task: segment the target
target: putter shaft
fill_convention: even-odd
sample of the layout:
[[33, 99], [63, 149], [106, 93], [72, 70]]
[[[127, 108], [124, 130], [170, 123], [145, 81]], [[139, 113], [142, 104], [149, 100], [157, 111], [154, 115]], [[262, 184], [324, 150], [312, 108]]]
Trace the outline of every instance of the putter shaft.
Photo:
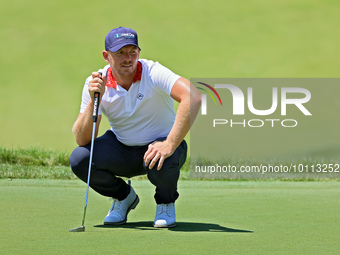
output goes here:
[[91, 143], [90, 155], [88, 171], [87, 185], [84, 210], [83, 216], [82, 223], [81, 227], [75, 228], [68, 231], [73, 232], [84, 232], [85, 230], [84, 222], [85, 222], [86, 211], [88, 198], [89, 188], [90, 177], [91, 173], [92, 159], [93, 153], [94, 141], [96, 126], [97, 119], [98, 113], [99, 101], [100, 93], [96, 92], [94, 96], [93, 115], [93, 125]]
[[85, 202], [84, 212], [82, 222], [82, 226], [84, 226], [86, 211], [88, 198], [89, 188], [90, 176], [91, 172], [92, 160], [93, 153], [94, 139], [95, 134], [96, 122], [93, 122], [93, 128], [92, 133], [91, 146], [90, 155], [89, 166], [88, 173], [87, 186]]

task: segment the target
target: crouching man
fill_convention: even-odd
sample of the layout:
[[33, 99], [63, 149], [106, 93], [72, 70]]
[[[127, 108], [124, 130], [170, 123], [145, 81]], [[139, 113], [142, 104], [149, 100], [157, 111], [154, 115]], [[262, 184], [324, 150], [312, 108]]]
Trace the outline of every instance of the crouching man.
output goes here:
[[[140, 52], [136, 31], [128, 28], [120, 27], [110, 31], [105, 38], [105, 49], [102, 53], [107, 65], [87, 78], [83, 89], [80, 113], [73, 127], [73, 131], [78, 146], [71, 155], [70, 161], [73, 172], [86, 183], [87, 179], [92, 129], [92, 119], [94, 92], [100, 92], [100, 106], [96, 129], [90, 180], [90, 187], [101, 195], [113, 198], [113, 204], [104, 220], [104, 224], [117, 225], [126, 223], [129, 211], [137, 206], [139, 199], [133, 188], [120, 177], [130, 177], [146, 174], [151, 183], [156, 187], [154, 196], [157, 206], [154, 227], [172, 227], [176, 226], [175, 202], [178, 197], [177, 184], [179, 178], [180, 170], [186, 159], [187, 151], [187, 145], [184, 139], [199, 110], [201, 102], [201, 96], [197, 89], [186, 79], [179, 76], [157, 62], [139, 58]], [[102, 114], [108, 119], [111, 127], [103, 136], [97, 137]], [[180, 103], [176, 115], [174, 109], [174, 100]]]

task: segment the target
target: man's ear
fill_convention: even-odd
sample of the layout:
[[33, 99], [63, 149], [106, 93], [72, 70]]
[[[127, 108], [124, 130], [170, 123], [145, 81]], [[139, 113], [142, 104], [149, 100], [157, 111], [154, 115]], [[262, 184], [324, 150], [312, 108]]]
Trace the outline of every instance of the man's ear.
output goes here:
[[102, 53], [104, 58], [107, 63], [109, 63], [109, 58], [108, 57], [109, 55], [107, 51], [103, 50]]

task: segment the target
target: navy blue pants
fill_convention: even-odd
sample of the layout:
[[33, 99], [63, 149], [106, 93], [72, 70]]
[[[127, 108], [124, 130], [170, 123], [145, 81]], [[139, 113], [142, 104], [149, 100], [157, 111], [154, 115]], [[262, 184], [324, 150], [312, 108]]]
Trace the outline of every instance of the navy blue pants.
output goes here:
[[[90, 180], [90, 187], [97, 192], [102, 195], [115, 198], [119, 200], [125, 199], [129, 193], [130, 189], [129, 185], [120, 177], [131, 177], [146, 174], [151, 183], [156, 186], [155, 200], [157, 204], [165, 203], [165, 204], [174, 202], [178, 197], [177, 186], [180, 170], [186, 159], [187, 151], [187, 145], [185, 141], [182, 142], [171, 156], [165, 160], [161, 169], [157, 171], [157, 163], [153, 169], [149, 169], [145, 166], [143, 158], [145, 153], [148, 149], [148, 145], [142, 146], [127, 146], [118, 141], [114, 133], [109, 129], [104, 135], [95, 139], [94, 146]], [[70, 159], [70, 163], [72, 170], [82, 181], [87, 182], [88, 171], [90, 152], [90, 144], [77, 147], [72, 153]], [[167, 138], [160, 138], [155, 141], [165, 140]]]

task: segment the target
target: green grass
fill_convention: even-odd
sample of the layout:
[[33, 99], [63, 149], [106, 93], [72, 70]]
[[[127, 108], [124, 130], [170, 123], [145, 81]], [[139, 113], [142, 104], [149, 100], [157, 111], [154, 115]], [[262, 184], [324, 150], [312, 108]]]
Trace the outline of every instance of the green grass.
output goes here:
[[0, 147], [0, 163], [11, 164], [29, 165], [42, 166], [69, 166], [69, 160], [70, 154], [66, 152], [55, 151], [49, 150], [45, 150], [37, 147], [33, 147], [26, 149], [11, 149]]
[[[337, 31], [340, 18], [338, 14], [339, 2], [332, 0], [298, 0], [276, 1], [263, 0], [229, 1], [219, 0], [159, 1], [141, 0], [129, 2], [129, 7], [118, 6], [116, 2], [96, 1], [96, 7], [100, 15], [93, 15], [94, 8], [91, 1], [71, 1], [15, 0], [1, 2], [0, 19], [2, 26], [0, 33], [0, 47], [1, 53], [0, 66], [2, 73], [0, 109], [1, 128], [0, 133], [0, 146], [11, 148], [38, 146], [43, 148], [70, 152], [76, 146], [71, 128], [79, 112], [82, 86], [86, 77], [106, 64], [101, 55], [104, 44], [104, 37], [109, 30], [120, 25], [135, 28], [139, 34], [140, 45], [142, 49], [141, 57], [156, 60], [168, 67], [178, 74], [187, 78], [202, 77], [238, 77], [242, 78], [259, 77], [338, 77], [340, 35]], [[103, 120], [100, 135], [108, 128], [108, 123]]]
[[339, 197], [340, 193], [340, 182], [225, 182], [179, 181], [180, 197], [176, 203], [177, 227], [173, 229], [153, 229], [152, 224], [155, 211], [155, 204], [153, 199], [154, 187], [147, 181], [131, 181], [141, 200], [136, 210], [130, 212], [127, 225], [116, 227], [103, 227], [103, 220], [110, 206], [110, 200], [90, 191], [85, 225], [87, 230], [82, 233], [69, 233], [69, 229], [80, 226], [83, 212], [86, 186], [79, 181], [41, 180], [0, 180], [1, 218], [0, 246], [2, 254], [148, 254], [338, 254], [339, 248], [338, 235], [340, 228], [338, 213], [340, 209]]
[[[69, 166], [70, 153], [49, 150], [33, 147], [26, 149], [9, 149], [0, 147], [0, 179], [65, 179], [63, 180], [77, 179]], [[212, 176], [210, 173], [202, 174], [196, 174], [193, 172], [190, 176], [190, 169], [195, 169], [195, 166], [213, 166], [217, 164], [221, 166], [226, 165], [236, 166], [238, 170], [243, 165], [251, 166], [270, 165], [274, 166], [281, 165], [288, 166], [291, 164], [314, 165], [328, 163], [338, 163], [338, 161], [317, 157], [301, 158], [289, 161], [282, 161], [278, 159], [263, 159], [249, 158], [245, 159], [237, 157], [226, 157], [222, 160], [214, 160], [204, 157], [196, 158], [191, 161], [189, 157], [181, 169], [180, 179], [183, 180], [197, 179], [214, 180], [218, 179], [222, 180], [231, 181], [259, 180], [272, 179], [282, 180], [303, 181], [330, 180], [340, 181], [338, 173], [329, 174], [322, 176], [316, 174], [311, 176], [299, 175], [294, 176], [290, 173], [278, 175], [265, 175], [248, 173], [242, 176], [221, 174], [215, 173]], [[134, 177], [140, 180], [146, 180], [147, 176]]]
[[[69, 154], [76, 146], [71, 129], [78, 114], [83, 83], [89, 74], [106, 64], [101, 55], [105, 34], [114, 27], [127, 26], [137, 30], [142, 50], [141, 57], [156, 60], [185, 78], [234, 77], [246, 78], [255, 77], [338, 77], [340, 35], [337, 31], [339, 2], [332, 0], [304, 0], [270, 1], [266, 0], [226, 1], [221, 0], [157, 1], [142, 0], [129, 2], [128, 7], [101, 0], [97, 1], [95, 7], [88, 1], [70, 1], [14, 0], [1, 3], [0, 16], [2, 27], [0, 34], [0, 66], [2, 73], [0, 110], [0, 245], [2, 254], [103, 254], [107, 253], [168, 254], [337, 254], [339, 249], [339, 182], [331, 180], [324, 182], [239, 181], [222, 182], [182, 181], [189, 178], [189, 162], [184, 166], [179, 187], [181, 196], [177, 203], [178, 227], [172, 230], [161, 230], [150, 227], [154, 215], [153, 188], [146, 180], [132, 181], [143, 202], [129, 216], [130, 223], [123, 227], [105, 228], [100, 225], [110, 205], [108, 200], [91, 191], [85, 233], [69, 233], [68, 229], [80, 226], [85, 194], [85, 184], [78, 180], [45, 180], [50, 179], [76, 179], [68, 165]], [[312, 136], [318, 136], [318, 123], [313, 123], [313, 129], [301, 131]], [[100, 130], [100, 134], [110, 127], [104, 118]], [[333, 153], [339, 151], [335, 140]], [[319, 150], [328, 150], [326, 146], [321, 146]], [[243, 160], [235, 160], [236, 165]]]
[[[26, 149], [9, 149], [0, 147], [0, 179], [63, 179], [67, 180], [72, 179], [77, 179], [71, 170], [69, 161], [70, 153], [50, 150], [45, 150], [37, 147], [33, 147]], [[190, 160], [188, 159], [182, 168], [181, 175], [181, 179], [189, 179]], [[146, 179], [145, 175], [137, 178], [140, 179]]]
[[[221, 166], [228, 165], [234, 166], [238, 169], [242, 166], [258, 166], [263, 165], [280, 166], [278, 165], [288, 166], [291, 164], [306, 166], [304, 165], [331, 164], [338, 164], [338, 161], [322, 157], [306, 157], [284, 161], [274, 158], [270, 159], [250, 158], [242, 158], [229, 156], [220, 160], [216, 160], [205, 157], [195, 158], [191, 160], [189, 156], [181, 169], [180, 180], [186, 180], [195, 179], [235, 181], [258, 180], [269, 180], [304, 181], [333, 180], [340, 181], [339, 173], [329, 173], [321, 175], [317, 173], [307, 175], [304, 173], [298, 174], [287, 173], [276, 175], [272, 174], [264, 175], [257, 173], [245, 173], [244, 175], [219, 173], [209, 174], [211, 173], [201, 173], [197, 174], [194, 172], [195, 166], [216, 166], [216, 164]], [[69, 166], [70, 153], [49, 150], [33, 147], [26, 149], [9, 149], [0, 147], [0, 179], [65, 179], [63, 180], [77, 179]], [[134, 177], [140, 180], [146, 180], [147, 176]], [[190, 169], [192, 169], [192, 173], [190, 175]]]
[[70, 153], [65, 152], [46, 150], [37, 147], [33, 147], [26, 149], [9, 149], [0, 147], [0, 179], [8, 178], [13, 179], [75, 179], [75, 177], [69, 166], [69, 161]]

